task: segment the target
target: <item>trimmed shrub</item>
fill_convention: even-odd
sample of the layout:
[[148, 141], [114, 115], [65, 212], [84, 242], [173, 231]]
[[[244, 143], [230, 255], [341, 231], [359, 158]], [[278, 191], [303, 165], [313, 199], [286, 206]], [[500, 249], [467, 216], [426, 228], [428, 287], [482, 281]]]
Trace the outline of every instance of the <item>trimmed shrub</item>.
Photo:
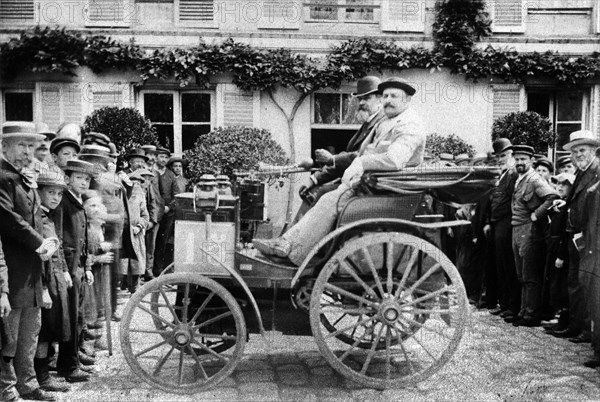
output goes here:
[[455, 134], [451, 134], [447, 136], [443, 136], [436, 133], [433, 133], [427, 136], [426, 144], [426, 148], [431, 151], [432, 155], [438, 155], [442, 153], [449, 153], [455, 156], [457, 155], [466, 153], [473, 157], [475, 151], [474, 147], [466, 142]]
[[[146, 144], [158, 145], [159, 141], [155, 130], [152, 126], [150, 120], [141, 115], [137, 109], [131, 108], [105, 107], [95, 111], [86, 118], [83, 127], [83, 133], [98, 132], [106, 134], [116, 146], [117, 150], [122, 157], [132, 150]], [[122, 162], [121, 157], [118, 162]], [[118, 165], [121, 167], [122, 163]]]
[[187, 171], [187, 176], [192, 183], [197, 182], [202, 174], [224, 174], [231, 177], [234, 170], [242, 170], [257, 169], [259, 162], [277, 165], [284, 165], [289, 161], [285, 151], [277, 142], [273, 140], [269, 131], [262, 129], [238, 126], [232, 127], [220, 127], [209, 133], [200, 137], [196, 143], [194, 148], [185, 152], [185, 158], [188, 162]]
[[494, 121], [492, 129], [492, 141], [501, 138], [508, 138], [513, 144], [526, 145], [532, 146], [536, 151], [545, 153], [546, 150], [554, 145], [555, 137], [552, 127], [551, 121], [547, 118], [535, 112], [527, 111], [525, 112], [519, 112], [511, 113]]

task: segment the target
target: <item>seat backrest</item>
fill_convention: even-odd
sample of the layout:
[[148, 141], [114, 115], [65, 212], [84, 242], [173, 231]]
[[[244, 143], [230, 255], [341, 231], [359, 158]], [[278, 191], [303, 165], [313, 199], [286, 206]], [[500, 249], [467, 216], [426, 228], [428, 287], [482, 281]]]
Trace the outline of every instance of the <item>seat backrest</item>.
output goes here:
[[417, 194], [415, 195], [362, 195], [357, 197], [353, 197], [344, 207], [338, 219], [337, 225], [338, 227], [358, 220], [376, 218], [391, 218], [413, 220], [415, 213], [421, 202], [423, 194]]

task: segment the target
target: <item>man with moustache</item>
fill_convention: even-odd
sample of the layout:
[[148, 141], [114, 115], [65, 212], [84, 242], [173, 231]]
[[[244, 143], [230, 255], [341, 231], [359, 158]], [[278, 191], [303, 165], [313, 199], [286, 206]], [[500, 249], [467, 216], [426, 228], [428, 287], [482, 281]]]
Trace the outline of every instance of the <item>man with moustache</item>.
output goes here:
[[[490, 197], [489, 223], [484, 226], [483, 232], [490, 237], [491, 250], [493, 251], [497, 281], [496, 289], [491, 289], [488, 281], [486, 293], [497, 293], [499, 308], [489, 311], [494, 315], [499, 315], [510, 323], [517, 320], [517, 314], [520, 308], [520, 288], [516, 273], [515, 262], [512, 249], [511, 200], [516, 180], [518, 175], [514, 167], [513, 146], [508, 138], [499, 138], [493, 142], [493, 153], [497, 160], [497, 165], [501, 168], [502, 172], [498, 185]], [[487, 303], [494, 304], [493, 300], [488, 296]]]
[[366, 76], [357, 81], [357, 92], [352, 94], [358, 101], [358, 109], [356, 115], [357, 120], [362, 122], [362, 126], [349, 141], [345, 151], [335, 155], [324, 149], [315, 150], [316, 161], [326, 164], [322, 169], [311, 176], [308, 184], [301, 187], [299, 192], [303, 202], [295, 218], [294, 223], [298, 221], [315, 202], [324, 194], [337, 188], [340, 184], [340, 179], [346, 169], [358, 155], [361, 145], [368, 135], [385, 116], [381, 107], [381, 96], [378, 92], [378, 86], [381, 82], [379, 78], [374, 76]]
[[532, 167], [534, 151], [532, 147], [525, 145], [514, 145], [513, 150], [515, 161], [515, 168], [518, 174], [512, 199], [512, 226], [513, 250], [517, 274], [521, 287], [521, 303], [518, 320], [513, 322], [513, 326], [521, 326], [534, 327], [540, 325], [541, 317], [541, 298], [543, 274], [543, 265], [539, 261], [544, 249], [544, 231], [549, 209], [559, 196], [546, 180], [541, 177]]
[[574, 242], [580, 237], [584, 229], [589, 211], [586, 211], [584, 206], [586, 193], [595, 184], [600, 181], [600, 162], [596, 156], [596, 152], [600, 144], [593, 132], [586, 130], [580, 130], [570, 134], [570, 141], [562, 147], [571, 153], [571, 159], [578, 169], [571, 193], [566, 201], [561, 201], [560, 205], [566, 205], [568, 213], [566, 227], [569, 264], [568, 279], [569, 307], [569, 326], [566, 330], [553, 332], [556, 337], [571, 337], [571, 341], [575, 343], [589, 342], [591, 338], [590, 333], [591, 329], [589, 311], [587, 305], [588, 295], [586, 289], [589, 284], [588, 272], [580, 272], [580, 251]]
[[55, 397], [41, 389], [36, 379], [34, 368], [34, 360], [41, 323], [41, 309], [43, 296], [42, 273], [43, 261], [47, 261], [58, 248], [58, 244], [51, 239], [44, 239], [42, 235], [42, 217], [40, 211], [40, 199], [35, 189], [38, 186], [22, 173], [33, 162], [36, 145], [46, 137], [36, 133], [35, 124], [27, 122], [9, 122], [2, 125], [2, 155], [0, 166], [0, 233], [8, 274], [8, 280], [0, 290], [0, 316], [3, 320], [10, 335], [10, 341], [3, 345], [0, 361], [0, 401], [13, 401], [25, 399], [54, 401]]
[[293, 227], [282, 236], [275, 239], [253, 239], [254, 246], [268, 258], [276, 257], [288, 259], [292, 264], [299, 266], [314, 246], [331, 231], [341, 210], [350, 199], [358, 195], [357, 185], [365, 171], [393, 171], [420, 164], [423, 160], [426, 135], [422, 121], [410, 106], [410, 102], [416, 90], [402, 78], [392, 77], [378, 85], [378, 91], [382, 96], [382, 101], [386, 117], [380, 121], [375, 130], [371, 131], [363, 143], [357, 156], [343, 174], [342, 183], [338, 188], [322, 196], [315, 206]]

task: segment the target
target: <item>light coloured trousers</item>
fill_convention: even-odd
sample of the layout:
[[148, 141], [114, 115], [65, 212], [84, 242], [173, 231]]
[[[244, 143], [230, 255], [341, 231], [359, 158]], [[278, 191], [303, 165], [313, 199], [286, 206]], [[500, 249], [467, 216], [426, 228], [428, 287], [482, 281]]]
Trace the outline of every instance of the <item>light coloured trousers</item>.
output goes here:
[[313, 207], [291, 228], [283, 235], [283, 239], [291, 244], [291, 251], [288, 257], [295, 265], [301, 265], [312, 249], [320, 240], [333, 230], [335, 224], [340, 212], [350, 199], [356, 196], [355, 191], [342, 184], [338, 188], [323, 195]]

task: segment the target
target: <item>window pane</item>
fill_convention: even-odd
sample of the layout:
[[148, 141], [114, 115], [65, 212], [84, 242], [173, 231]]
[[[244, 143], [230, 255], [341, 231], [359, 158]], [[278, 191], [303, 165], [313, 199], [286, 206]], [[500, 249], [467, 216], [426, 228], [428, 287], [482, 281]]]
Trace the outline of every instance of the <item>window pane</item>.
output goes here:
[[153, 124], [154, 129], [155, 128], [161, 145], [167, 148], [172, 152], [174, 151], [174, 132], [173, 125], [165, 124]]
[[372, 21], [374, 18], [373, 8], [365, 7], [358, 7], [361, 6], [366, 6], [371, 5], [374, 1], [362, 0], [346, 0], [346, 5], [351, 6], [356, 6], [351, 8], [346, 8], [346, 19], [351, 20], [368, 21]]
[[181, 94], [182, 104], [181, 108], [182, 112], [182, 122], [211, 122], [210, 109], [210, 94], [188, 93]]
[[583, 92], [565, 92], [563, 93], [557, 93], [557, 121], [582, 121], [582, 110]]
[[356, 114], [358, 107], [358, 98], [354, 97], [349, 94], [342, 94], [342, 108], [343, 124], [361, 124], [356, 118]]
[[556, 125], [556, 150], [563, 150], [563, 145], [569, 142], [569, 135], [573, 132], [581, 129], [581, 124], [560, 124], [560, 123]]
[[207, 125], [182, 125], [182, 148], [184, 151], [193, 148], [197, 140], [201, 135], [206, 134], [210, 132], [210, 125], [206, 124]]
[[5, 93], [5, 115], [7, 121], [33, 121], [33, 93]]
[[[337, 20], [337, 7], [325, 6], [310, 6], [310, 19], [329, 20]], [[309, 3], [314, 4], [326, 4], [328, 3], [330, 4], [334, 1], [330, 0], [313, 0]]]
[[336, 94], [315, 94], [315, 102], [314, 106], [315, 110], [314, 122], [318, 124], [340, 124], [340, 95]]
[[549, 117], [550, 103], [550, 93], [529, 93], [527, 100], [527, 107], [528, 111], [532, 111], [537, 113], [545, 117]]
[[173, 94], [145, 93], [144, 96], [144, 115], [153, 122], [172, 123], [173, 121]]

